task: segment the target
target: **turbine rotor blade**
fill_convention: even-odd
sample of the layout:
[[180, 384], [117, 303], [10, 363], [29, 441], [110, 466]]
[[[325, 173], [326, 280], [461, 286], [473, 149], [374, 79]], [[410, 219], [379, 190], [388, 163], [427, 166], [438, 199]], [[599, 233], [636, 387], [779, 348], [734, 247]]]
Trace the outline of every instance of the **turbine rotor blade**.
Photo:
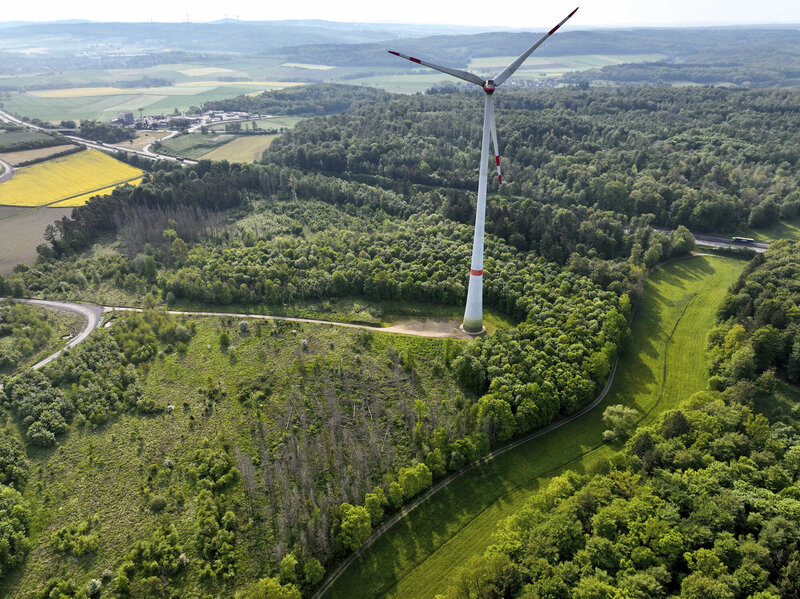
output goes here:
[[500, 151], [497, 136], [495, 116], [492, 97], [490, 95], [488, 99], [490, 135], [494, 150], [497, 173], [499, 183], [502, 184], [502, 175], [500, 163]]
[[483, 87], [485, 82], [483, 79], [471, 73], [464, 71], [438, 65], [396, 52], [388, 49], [388, 53], [408, 60], [415, 63], [447, 74], [463, 80]]
[[568, 20], [577, 12], [578, 8], [576, 8], [565, 18], [554, 27], [546, 34], [497, 75], [492, 79], [497, 87], [508, 79], [521, 65], [530, 55], [536, 49], [547, 39], [552, 35]]

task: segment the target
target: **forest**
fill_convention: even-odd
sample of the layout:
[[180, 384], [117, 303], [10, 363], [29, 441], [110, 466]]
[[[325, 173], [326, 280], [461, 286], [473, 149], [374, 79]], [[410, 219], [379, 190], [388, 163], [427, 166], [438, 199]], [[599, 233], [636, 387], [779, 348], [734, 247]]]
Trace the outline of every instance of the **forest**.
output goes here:
[[687, 598], [796, 597], [800, 591], [800, 435], [797, 391], [782, 380], [798, 381], [800, 362], [800, 310], [797, 303], [800, 244], [783, 241], [748, 265], [720, 308], [718, 326], [707, 336], [712, 358], [708, 389], [686, 398], [678, 409], [665, 412], [655, 424], [634, 429], [615, 455], [584, 475], [568, 470], [535, 495], [498, 530], [485, 556], [468, 565], [444, 597], [574, 597], [582, 599], [625, 596], [639, 598], [678, 596]]
[[377, 99], [389, 97], [387, 93], [372, 87], [361, 87], [327, 83], [292, 87], [281, 90], [263, 92], [254, 96], [244, 95], [229, 99], [205, 102], [203, 109], [208, 110], [217, 110], [240, 111], [278, 115], [317, 116], [344, 112], [352, 109], [360, 103], [369, 103]]
[[[595, 398], [629, 339], [629, 325], [649, 268], [694, 250], [693, 230], [729, 231], [742, 225], [767, 226], [797, 215], [797, 95], [792, 92], [711, 89], [513, 90], [497, 96], [505, 182], [490, 184], [484, 294], [486, 305], [504, 319], [491, 336], [465, 342], [232, 319], [169, 317], [163, 308], [277, 310], [352, 301], [377, 309], [389, 302], [457, 311], [463, 306], [471, 245], [480, 107], [476, 98], [454, 88], [406, 97], [336, 86], [333, 96], [347, 113], [307, 119], [275, 141], [258, 165], [202, 161], [190, 165], [123, 158], [149, 170], [141, 184], [92, 199], [46, 229], [37, 264], [17, 266], [8, 278], [0, 278], [0, 294], [138, 306], [145, 312], [117, 314], [89, 340], [41, 370], [7, 378], [0, 396], [0, 551], [9, 571], [24, 563], [22, 587], [43, 597], [203, 596], [307, 597], [341, 559], [360, 547], [378, 525], [437, 481], [507, 442], [580, 410]], [[778, 484], [758, 479], [774, 495], [792, 487], [797, 470], [780, 462], [794, 438], [789, 423], [758, 408], [799, 374], [796, 245], [776, 244], [769, 254], [755, 259], [726, 299], [709, 340], [714, 357], [707, 390], [646, 433], [619, 425], [619, 456], [593, 475], [566, 475], [508, 527], [499, 549], [463, 577], [453, 596], [564, 596], [563, 588], [622, 588], [632, 596], [658, 596], [703, 586], [721, 530], [687, 509], [705, 502], [709, 474], [687, 474], [707, 467], [718, 479], [773, 468]], [[750, 584], [754, 592], [779, 589], [797, 542], [772, 539], [778, 514], [741, 508], [719, 542], [742, 558], [725, 563], [764, 582]], [[84, 492], [82, 480], [109, 502], [132, 492], [113, 515], [81, 504], [66, 522], [53, 523], [53, 504]], [[325, 112], [323, 85], [247, 99], [297, 110]], [[783, 547], [787, 560], [767, 562], [763, 553]], [[594, 519], [609, 526], [602, 540], [593, 541]], [[634, 524], [626, 510], [660, 519]], [[114, 524], [136, 522], [135, 539]], [[670, 235], [653, 231], [654, 224], [674, 230]]]
[[[536, 225], [536, 210], [527, 209], [533, 203], [616, 212], [630, 217], [653, 214], [653, 224], [669, 228], [682, 224], [695, 231], [731, 231], [749, 221], [758, 228], [797, 215], [800, 208], [796, 177], [791, 168], [800, 154], [795, 129], [798, 125], [798, 94], [793, 91], [750, 91], [713, 88], [669, 89], [632, 88], [577, 90], [507, 90], [495, 98], [504, 177], [502, 189], [494, 180], [489, 189], [507, 201], [489, 204], [507, 212], [486, 219], [495, 227], [514, 230], [525, 239], [524, 246], [536, 249], [537, 239], [545, 247], [552, 245]], [[469, 193], [474, 185], [480, 133], [480, 99], [472, 92], [447, 89], [440, 93], [385, 99], [352, 114], [305, 121], [265, 151], [263, 162], [316, 171], [345, 173], [345, 177], [382, 184], [433, 186], [438, 190], [451, 189], [446, 216], [470, 223]]]

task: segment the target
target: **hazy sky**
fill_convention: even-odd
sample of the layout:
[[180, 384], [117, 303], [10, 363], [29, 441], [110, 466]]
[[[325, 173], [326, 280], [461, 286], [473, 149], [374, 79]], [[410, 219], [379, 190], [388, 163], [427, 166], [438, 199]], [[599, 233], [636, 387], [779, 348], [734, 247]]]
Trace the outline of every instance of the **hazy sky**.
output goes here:
[[800, 1], [794, 0], [654, 0], [551, 0], [547, 2], [512, 0], [497, 2], [482, 0], [435, 1], [425, 0], [382, 1], [368, 0], [298, 0], [291, 2], [242, 0], [212, 1], [140, 0], [136, 2], [118, 2], [114, 0], [33, 0], [29, 2], [4, 2], [0, 17], [4, 20], [35, 20], [80, 19], [122, 21], [184, 21], [188, 12], [190, 21], [210, 21], [238, 15], [243, 20], [310, 19], [369, 22], [435, 23], [523, 27], [548, 27], [562, 18], [578, 4], [581, 8], [572, 21], [573, 26], [765, 23], [800, 23]]

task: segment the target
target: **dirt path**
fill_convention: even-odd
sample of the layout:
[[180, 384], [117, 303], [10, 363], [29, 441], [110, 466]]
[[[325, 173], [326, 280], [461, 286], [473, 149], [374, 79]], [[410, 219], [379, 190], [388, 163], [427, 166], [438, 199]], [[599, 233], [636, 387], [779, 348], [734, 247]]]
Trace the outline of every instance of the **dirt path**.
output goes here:
[[[321, 320], [315, 319], [256, 314], [227, 312], [183, 311], [167, 311], [168, 314], [186, 316], [221, 317], [227, 317], [256, 319], [325, 325], [381, 332], [404, 334], [433, 338], [450, 338], [469, 339], [472, 337], [461, 330], [458, 320], [437, 318], [420, 318], [400, 323], [387, 327], [381, 327]], [[121, 312], [128, 311], [140, 312], [144, 310], [139, 308], [104, 306], [103, 312]]]

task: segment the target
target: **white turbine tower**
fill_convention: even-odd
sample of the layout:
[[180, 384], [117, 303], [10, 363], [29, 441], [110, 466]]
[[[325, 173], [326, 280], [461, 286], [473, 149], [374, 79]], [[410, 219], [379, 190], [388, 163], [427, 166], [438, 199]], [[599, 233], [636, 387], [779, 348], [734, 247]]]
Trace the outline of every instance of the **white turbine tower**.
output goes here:
[[484, 80], [473, 73], [434, 64], [390, 50], [389, 53], [447, 74], [482, 87], [485, 93], [485, 102], [476, 216], [472, 257], [466, 307], [462, 327], [466, 332], [476, 335], [485, 331], [482, 321], [482, 290], [484, 235], [488, 166], [488, 155], [490, 134], [494, 149], [498, 180], [502, 183], [499, 148], [497, 138], [492, 93], [518, 69], [531, 53], [535, 50], [577, 12], [577, 8], [492, 79]]

